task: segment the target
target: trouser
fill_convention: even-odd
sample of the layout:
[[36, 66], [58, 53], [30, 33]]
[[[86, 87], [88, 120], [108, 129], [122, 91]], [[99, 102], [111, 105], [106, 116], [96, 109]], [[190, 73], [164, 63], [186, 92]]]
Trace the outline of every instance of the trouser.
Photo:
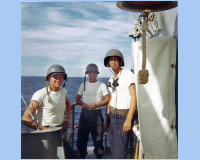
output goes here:
[[103, 118], [101, 110], [100, 109], [98, 110], [82, 110], [79, 121], [78, 131], [77, 140], [77, 147], [79, 152], [79, 156], [80, 154], [81, 158], [85, 158], [87, 155], [87, 145], [90, 132], [91, 132], [93, 142], [94, 146], [94, 153], [98, 159], [102, 157], [104, 153], [103, 140]]
[[124, 133], [123, 130], [123, 125], [126, 119], [126, 116], [118, 115], [116, 113], [116, 115], [111, 112], [109, 112], [108, 127], [108, 131], [109, 139], [110, 149], [113, 156], [113, 159], [120, 159], [127, 158], [128, 147], [129, 133], [130, 132]]
[[63, 139], [63, 143], [65, 156], [65, 159], [81, 159], [81, 158], [78, 154], [69, 144], [65, 139]]

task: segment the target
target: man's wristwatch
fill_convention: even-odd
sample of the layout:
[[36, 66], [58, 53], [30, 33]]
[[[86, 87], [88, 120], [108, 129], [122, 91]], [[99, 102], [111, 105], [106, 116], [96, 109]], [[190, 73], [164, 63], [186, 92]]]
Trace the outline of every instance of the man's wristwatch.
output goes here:
[[64, 119], [64, 121], [69, 121], [67, 122], [71, 121], [68, 119]]

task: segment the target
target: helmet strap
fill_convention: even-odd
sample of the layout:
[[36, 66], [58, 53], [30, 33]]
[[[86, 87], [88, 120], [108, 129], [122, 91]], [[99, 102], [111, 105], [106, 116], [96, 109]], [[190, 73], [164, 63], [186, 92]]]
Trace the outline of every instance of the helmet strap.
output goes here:
[[64, 89], [65, 85], [66, 80], [65, 80], [63, 86]]
[[86, 74], [85, 72], [84, 81], [84, 92], [85, 90], [85, 82], [86, 78]]
[[110, 68], [110, 66], [108, 67], [112, 74], [114, 74]]
[[46, 90], [48, 98], [48, 104], [49, 102], [49, 98], [50, 100], [48, 90], [47, 81], [45, 79], [46, 85]]

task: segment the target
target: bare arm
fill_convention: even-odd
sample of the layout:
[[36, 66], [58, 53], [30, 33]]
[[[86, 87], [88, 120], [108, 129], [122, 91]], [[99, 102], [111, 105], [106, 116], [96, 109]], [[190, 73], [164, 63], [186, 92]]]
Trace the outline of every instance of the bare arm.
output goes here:
[[64, 132], [68, 129], [70, 122], [71, 107], [70, 103], [67, 97], [65, 99], [65, 110], [66, 116], [65, 114], [65, 119], [61, 125], [63, 126], [63, 132]]
[[66, 102], [65, 105], [66, 117], [64, 118], [70, 120], [71, 108], [70, 102], [69, 101], [67, 97], [65, 99]]
[[109, 113], [109, 109], [112, 97], [112, 95], [110, 92], [110, 98], [108, 103], [106, 117], [105, 118], [104, 129], [104, 133], [107, 134], [108, 134], [108, 125], [107, 127]]
[[129, 111], [123, 126], [123, 132], [128, 132], [131, 128], [131, 124], [132, 118], [135, 112], [137, 105], [137, 100], [136, 91], [135, 84], [133, 83], [129, 86], [129, 90], [131, 97], [131, 101]]
[[106, 98], [102, 101], [96, 103], [92, 103], [89, 107], [90, 109], [94, 109], [98, 107], [100, 107], [107, 104], [109, 101], [109, 94], [108, 94], [103, 97]]
[[[32, 100], [29, 105], [29, 107], [28, 105], [29, 111], [28, 110], [27, 108], [23, 115], [21, 121], [21, 123], [32, 129], [36, 129], [35, 130], [38, 128], [38, 124], [32, 119], [30, 114], [31, 113], [33, 115], [39, 107], [39, 102]], [[50, 129], [41, 125], [39, 125], [39, 129], [42, 130], [43, 130]], [[30, 113], [29, 112], [30, 111]]]
[[87, 109], [89, 106], [85, 103], [81, 101], [81, 99], [82, 95], [77, 94], [76, 101], [76, 102], [80, 105], [85, 109]]
[[108, 104], [107, 110], [107, 114], [109, 114], [109, 109], [111, 102], [112, 98], [112, 94], [110, 92], [110, 98]]

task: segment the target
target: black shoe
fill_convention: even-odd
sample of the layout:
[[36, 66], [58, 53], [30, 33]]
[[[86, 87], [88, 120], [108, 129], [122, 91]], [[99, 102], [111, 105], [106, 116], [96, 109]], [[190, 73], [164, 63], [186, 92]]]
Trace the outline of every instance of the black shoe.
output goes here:
[[83, 156], [79, 155], [81, 159], [86, 159], [86, 156]]
[[102, 159], [103, 155], [99, 155], [95, 157], [97, 157], [97, 159]]
[[81, 159], [85, 159], [87, 157], [81, 157]]

